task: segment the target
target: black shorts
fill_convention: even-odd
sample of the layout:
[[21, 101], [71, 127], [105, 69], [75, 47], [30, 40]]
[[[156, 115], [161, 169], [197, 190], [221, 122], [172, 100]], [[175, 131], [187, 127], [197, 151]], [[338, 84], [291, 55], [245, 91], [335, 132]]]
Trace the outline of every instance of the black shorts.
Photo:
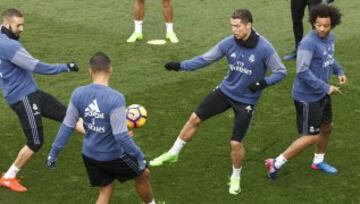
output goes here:
[[34, 151], [37, 151], [42, 145], [44, 140], [43, 135], [42, 116], [52, 119], [56, 121], [62, 122], [66, 114], [66, 106], [65, 106], [55, 98], [49, 94], [45, 92], [39, 90], [28, 95], [22, 100], [15, 103], [9, 106], [16, 112], [22, 128], [25, 135], [27, 139], [27, 143], [28, 147]]
[[332, 122], [332, 113], [331, 100], [330, 96], [327, 95], [318, 101], [314, 102], [305, 102], [301, 101], [301, 102], [294, 100], [296, 111], [296, 115], [297, 127], [299, 134], [304, 135], [316, 135], [320, 133], [320, 128], [321, 124], [327, 124]]
[[231, 140], [233, 140], [241, 142], [250, 126], [252, 117], [254, 110], [254, 105], [242, 103], [234, 100], [222, 93], [220, 89], [216, 89], [206, 97], [199, 106], [195, 112], [198, 117], [203, 121], [209, 118], [225, 111], [232, 107], [235, 115], [232, 136]]
[[121, 182], [125, 182], [125, 181], [133, 179], [141, 175], [145, 169], [140, 169], [136, 158], [125, 154], [119, 158], [109, 161], [98, 161], [88, 157], [83, 154], [82, 157], [87, 171], [88, 177], [92, 186], [103, 187], [108, 185], [116, 179]]

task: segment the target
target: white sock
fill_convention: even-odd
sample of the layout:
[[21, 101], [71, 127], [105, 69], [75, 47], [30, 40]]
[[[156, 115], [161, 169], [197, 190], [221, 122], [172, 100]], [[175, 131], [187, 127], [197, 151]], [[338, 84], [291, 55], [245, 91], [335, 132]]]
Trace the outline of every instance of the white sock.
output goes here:
[[242, 167], [241, 167], [238, 169], [236, 169], [233, 165], [233, 169], [232, 173], [231, 178], [240, 178]]
[[147, 204], [156, 204], [155, 199], [154, 199], [149, 203]]
[[142, 20], [138, 21], [139, 20], [134, 20], [135, 32], [137, 33], [141, 33], [142, 35], [142, 27], [143, 21]]
[[6, 178], [15, 178], [17, 174], [20, 170], [21, 169], [17, 168], [13, 163], [12, 165], [4, 175], [3, 177]]
[[185, 146], [186, 142], [178, 137], [172, 147], [169, 151], [171, 154], [178, 155], [183, 147]]
[[275, 160], [275, 165], [274, 163], [275, 168], [280, 169], [287, 161], [287, 159], [282, 155], [284, 154], [280, 154]]
[[324, 161], [324, 159], [325, 153], [321, 153], [319, 154], [315, 153], [314, 156], [313, 163], [318, 164]]
[[167, 33], [174, 32], [173, 29], [173, 23], [165, 23], [166, 27], [166, 31]]

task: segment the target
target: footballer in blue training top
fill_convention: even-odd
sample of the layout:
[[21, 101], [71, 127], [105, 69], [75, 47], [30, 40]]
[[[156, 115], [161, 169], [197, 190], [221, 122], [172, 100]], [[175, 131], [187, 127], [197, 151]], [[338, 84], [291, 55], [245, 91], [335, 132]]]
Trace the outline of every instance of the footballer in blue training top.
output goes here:
[[317, 101], [327, 95], [330, 87], [329, 80], [332, 75], [343, 76], [344, 72], [341, 66], [339, 65], [334, 57], [335, 45], [335, 37], [331, 32], [325, 37], [321, 38], [315, 30], [310, 31], [300, 43], [297, 54], [297, 72], [294, 83], [293, 90], [293, 96], [295, 100], [300, 101], [312, 102]]
[[[23, 146], [12, 165], [0, 179], [0, 185], [8, 188], [14, 191], [21, 192], [27, 191], [26, 187], [22, 185], [16, 177], [18, 172], [22, 169], [31, 158], [42, 146], [44, 142], [42, 117], [46, 117], [54, 120], [60, 122], [64, 119], [66, 111], [66, 106], [64, 105], [51, 95], [39, 89], [32, 75], [34, 73], [46, 75], [50, 75], [73, 71], [77, 72], [80, 68], [73, 62], [65, 64], [48, 64], [32, 57], [23, 46], [19, 39], [24, 27], [24, 16], [20, 11], [14, 8], [11, 8], [4, 11], [2, 15], [2, 23], [0, 27], [0, 88], [4, 96], [6, 101], [18, 117], [27, 141], [25, 146]], [[82, 132], [82, 128], [77, 129]], [[81, 128], [81, 125], [76, 126]]]
[[[230, 19], [233, 35], [222, 40], [206, 53], [192, 59], [179, 62], [170, 62], [165, 65], [166, 70], [185, 71], [192, 71], [206, 66], [226, 56], [228, 64], [228, 71], [225, 78], [203, 101], [197, 109], [191, 116], [183, 128], [173, 146], [169, 151], [150, 161], [150, 166], [159, 166], [167, 162], [173, 162], [177, 161], [180, 151], [187, 141], [193, 137], [201, 123], [211, 117], [232, 108], [235, 114], [233, 130], [231, 141], [231, 156], [233, 167], [233, 172], [230, 178], [230, 183], [229, 194], [240, 194], [240, 175], [245, 152], [242, 141], [249, 127], [256, 103], [261, 95], [263, 88], [276, 84], [286, 76], [287, 72], [281, 60], [272, 45], [262, 36], [253, 30], [253, 20], [250, 11], [246, 9], [239, 9], [234, 12]], [[267, 75], [268, 70], [271, 74]]]
[[341, 17], [341, 13], [336, 7], [324, 4], [313, 7], [310, 11], [310, 22], [313, 27], [312, 31], [308, 33], [300, 43], [297, 51], [296, 70], [297, 70], [292, 92], [296, 111], [296, 118], [298, 133], [302, 136], [296, 140], [282, 153], [276, 159], [266, 159], [266, 165], [269, 178], [274, 179], [278, 171], [286, 162], [294, 157], [310, 145], [315, 144], [316, 149], [311, 169], [320, 170], [326, 173], [337, 174], [337, 169], [325, 161], [324, 158], [333, 125], [332, 120], [332, 107], [330, 95], [341, 93], [339, 87], [330, 84], [329, 80], [332, 75], [337, 76], [340, 85], [347, 84], [347, 79], [342, 68], [337, 62], [334, 57], [335, 47], [335, 37], [330, 31], [340, 23]]
[[99, 187], [99, 194], [98, 203], [108, 203], [103, 201], [108, 201], [111, 195], [104, 193], [113, 190], [113, 181], [116, 179], [123, 182], [134, 178], [137, 187], [142, 186], [140, 195], [145, 203], [154, 203], [152, 192], [149, 180], [149, 172], [147, 169], [144, 155], [134, 142], [128, 133], [125, 111], [125, 98], [121, 93], [109, 87], [108, 85], [112, 72], [112, 66], [109, 58], [104, 53], [100, 52], [90, 58], [91, 74], [94, 83], [77, 88], [72, 95], [67, 110], [66, 116], [59, 130], [48, 156], [47, 163], [49, 167], [54, 168], [59, 153], [64, 147], [74, 128], [79, 117], [83, 118], [84, 127], [86, 132], [83, 142], [82, 154], [86, 169], [92, 186]]

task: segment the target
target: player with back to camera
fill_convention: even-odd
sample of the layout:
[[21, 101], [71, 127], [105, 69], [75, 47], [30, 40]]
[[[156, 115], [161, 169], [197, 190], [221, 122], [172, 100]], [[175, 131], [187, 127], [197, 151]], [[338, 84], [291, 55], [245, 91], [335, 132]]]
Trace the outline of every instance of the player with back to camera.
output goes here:
[[[145, 10], [145, 0], [135, 0], [134, 9], [134, 31], [130, 37], [127, 40], [128, 43], [133, 43], [139, 40], [143, 40], [143, 35], [142, 28]], [[180, 41], [179, 40], [175, 33], [173, 29], [173, 8], [171, 2], [171, 0], [162, 0], [163, 10], [163, 14], [165, 19], [166, 31], [166, 39], [167, 39], [172, 43], [177, 43]]]
[[297, 139], [282, 153], [274, 159], [267, 159], [265, 163], [267, 169], [268, 177], [274, 179], [282, 166], [289, 160], [293, 158], [311, 145], [316, 145], [316, 149], [311, 167], [313, 169], [322, 171], [326, 173], [334, 174], [337, 173], [337, 169], [326, 162], [324, 159], [333, 126], [331, 96], [340, 92], [340, 88], [329, 83], [331, 75], [336, 75], [340, 85], [347, 84], [347, 79], [343, 69], [337, 62], [334, 57], [335, 49], [335, 35], [330, 31], [340, 24], [341, 17], [341, 13], [336, 7], [325, 4], [321, 4], [310, 9], [309, 18], [310, 23], [314, 29], [308, 33], [300, 43], [297, 52], [296, 67], [297, 71], [293, 86], [292, 93], [296, 110], [296, 119], [298, 132], [302, 136]]
[[83, 142], [82, 155], [83, 159], [91, 185], [99, 188], [99, 194], [96, 204], [104, 204], [109, 202], [114, 188], [114, 180], [118, 180], [122, 182], [133, 179], [135, 180], [135, 186], [138, 194], [145, 204], [155, 204], [150, 181], [150, 173], [148, 169], [142, 152], [133, 141], [128, 132], [125, 111], [125, 98], [121, 93], [109, 87], [110, 78], [113, 70], [109, 57], [102, 52], [98, 52], [91, 57], [89, 62], [90, 66], [89, 72], [94, 83], [84, 86], [78, 87], [73, 93], [70, 100], [65, 118], [60, 128], [50, 151], [46, 162], [49, 168], [55, 168], [58, 154], [63, 149], [73, 130], [76, 122], [79, 117], [83, 118], [86, 132]]
[[[234, 10], [230, 20], [233, 35], [225, 38], [204, 54], [189, 60], [178, 62], [170, 62], [165, 65], [166, 70], [183, 71], [193, 71], [207, 66], [214, 62], [226, 57], [228, 64], [228, 72], [225, 78], [203, 101], [187, 121], [170, 150], [150, 162], [150, 166], [160, 166], [166, 163], [177, 162], [179, 153], [186, 143], [194, 136], [202, 122], [209, 118], [221, 113], [231, 108], [235, 115], [232, 136], [230, 141], [233, 172], [230, 178], [230, 183], [229, 194], [240, 194], [240, 176], [245, 155], [245, 150], [243, 140], [248, 129], [252, 118], [256, 103], [262, 94], [262, 90], [267, 87], [275, 84], [282, 80], [287, 74], [285, 67], [272, 45], [262, 36], [253, 30], [253, 20], [252, 15], [249, 10], [245, 9]], [[265, 76], [268, 69], [273, 73], [269, 76]]]
[[[60, 122], [64, 119], [66, 112], [66, 107], [51, 95], [39, 89], [31, 73], [50, 75], [71, 71], [76, 72], [80, 69], [74, 62], [63, 64], [47, 64], [39, 60], [32, 57], [23, 46], [19, 40], [20, 35], [24, 28], [24, 16], [18, 9], [11, 8], [4, 11], [2, 15], [2, 20], [0, 38], [0, 86], [6, 101], [18, 117], [22, 128], [27, 140], [26, 144], [19, 152], [16, 159], [8, 170], [0, 179], [0, 186], [6, 187], [14, 191], [21, 192], [27, 191], [27, 188], [21, 184], [19, 179], [16, 178], [17, 174], [27, 163], [31, 158], [42, 146], [44, 142], [42, 116]], [[80, 132], [84, 132], [81, 121], [78, 122], [77, 129]]]

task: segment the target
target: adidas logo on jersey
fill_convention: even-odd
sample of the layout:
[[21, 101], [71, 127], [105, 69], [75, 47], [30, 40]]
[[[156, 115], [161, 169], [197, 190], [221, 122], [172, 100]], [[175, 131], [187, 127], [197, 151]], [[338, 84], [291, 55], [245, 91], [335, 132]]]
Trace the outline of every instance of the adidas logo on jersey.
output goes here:
[[234, 51], [230, 56], [230, 57], [235, 58], [236, 58], [236, 53]]
[[85, 110], [85, 116], [83, 117], [90, 117], [99, 118], [103, 119], [104, 117], [104, 113], [101, 113], [101, 112], [97, 103], [97, 101], [95, 98], [88, 106]]

